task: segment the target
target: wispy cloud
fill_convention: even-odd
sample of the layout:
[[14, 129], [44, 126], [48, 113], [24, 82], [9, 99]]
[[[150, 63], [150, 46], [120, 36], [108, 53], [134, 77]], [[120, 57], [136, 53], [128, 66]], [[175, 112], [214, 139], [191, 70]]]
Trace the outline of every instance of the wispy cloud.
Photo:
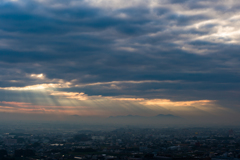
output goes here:
[[82, 100], [87, 100], [88, 98], [88, 96], [82, 92], [81, 93], [75, 92], [64, 92], [56, 91], [52, 91], [51, 90], [50, 95], [61, 97], [73, 99]]
[[103, 85], [107, 85], [111, 84], [109, 85], [116, 84], [114, 85], [127, 83], [130, 84], [135, 84], [150, 83], [178, 83], [182, 81], [163, 80], [165, 81], [151, 80], [146, 80], [138, 81], [134, 81], [128, 80], [130, 81], [117, 81], [105, 82], [101, 82], [91, 83], [81, 84], [75, 85], [75, 87], [79, 87], [92, 86]]
[[45, 78], [46, 77], [42, 74], [31, 74], [30, 77], [32, 78], [41, 79], [45, 81], [46, 82], [54, 82], [52, 83], [46, 83], [33, 85], [21, 87], [0, 87], [0, 89], [5, 90], [33, 90], [52, 89], [68, 88], [75, 87], [79, 87], [94, 86], [109, 85], [113, 88], [118, 89], [116, 85], [119, 84], [134, 84], [153, 83], [180, 83], [181, 81], [164, 80], [164, 81], [151, 80], [135, 81], [120, 81], [102, 82], [88, 83], [78, 84], [73, 80], [69, 82], [67, 82], [61, 79], [52, 79], [52, 80]]

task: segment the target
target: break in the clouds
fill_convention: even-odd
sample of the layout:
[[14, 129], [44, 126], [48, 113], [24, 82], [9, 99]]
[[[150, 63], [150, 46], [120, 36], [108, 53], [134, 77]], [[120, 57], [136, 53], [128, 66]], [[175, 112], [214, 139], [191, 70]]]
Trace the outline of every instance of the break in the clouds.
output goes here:
[[236, 0], [223, 1], [215, 0], [117, 0], [0, 0], [0, 112], [37, 113], [44, 114], [49, 113], [108, 116], [113, 115], [126, 115], [130, 114], [146, 116], [150, 116], [162, 113], [183, 116], [201, 116], [208, 115], [222, 117], [229, 117], [233, 114], [239, 114], [240, 78], [239, 52], [240, 48], [240, 2]]

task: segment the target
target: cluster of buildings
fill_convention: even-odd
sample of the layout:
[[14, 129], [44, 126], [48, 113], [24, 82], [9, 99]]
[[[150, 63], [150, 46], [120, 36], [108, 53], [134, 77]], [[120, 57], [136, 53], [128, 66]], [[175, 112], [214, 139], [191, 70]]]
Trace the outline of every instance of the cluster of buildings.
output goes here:
[[28, 131], [15, 131], [6, 133], [2, 131], [0, 135], [0, 159], [5, 160], [56, 160], [157, 160], [166, 159], [178, 160], [182, 159], [211, 160], [234, 160], [240, 159], [240, 129], [216, 128], [148, 128], [146, 129], [142, 128], [127, 127], [111, 130], [68, 130]]

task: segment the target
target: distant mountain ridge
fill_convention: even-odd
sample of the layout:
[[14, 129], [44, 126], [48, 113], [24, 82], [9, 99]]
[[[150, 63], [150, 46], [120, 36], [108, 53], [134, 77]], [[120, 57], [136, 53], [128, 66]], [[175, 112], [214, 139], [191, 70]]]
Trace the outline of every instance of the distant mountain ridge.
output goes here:
[[111, 116], [108, 118], [144, 118], [144, 116], [134, 115], [129, 115], [125, 116]]
[[111, 116], [108, 118], [179, 118], [181, 117], [170, 114], [157, 114], [159, 115], [148, 117], [144, 116], [134, 115], [120, 116]]
[[168, 118], [180, 118], [180, 117], [170, 114], [165, 114], [167, 115], [162, 114], [158, 114], [158, 115], [154, 117], [163, 118], [161, 117]]

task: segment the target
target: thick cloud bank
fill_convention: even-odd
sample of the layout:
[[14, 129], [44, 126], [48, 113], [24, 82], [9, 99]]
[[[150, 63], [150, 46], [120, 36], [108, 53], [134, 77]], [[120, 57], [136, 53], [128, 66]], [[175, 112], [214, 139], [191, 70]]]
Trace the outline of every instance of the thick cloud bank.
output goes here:
[[240, 47], [240, 2], [236, 0], [222, 1], [214, 0], [115, 0], [3, 0], [0, 3], [0, 108], [1, 112], [49, 113], [91, 115], [101, 115], [105, 116], [130, 114], [151, 116], [158, 113], [171, 114], [176, 114], [180, 116], [196, 116], [239, 117], [240, 75], [239, 51]]

